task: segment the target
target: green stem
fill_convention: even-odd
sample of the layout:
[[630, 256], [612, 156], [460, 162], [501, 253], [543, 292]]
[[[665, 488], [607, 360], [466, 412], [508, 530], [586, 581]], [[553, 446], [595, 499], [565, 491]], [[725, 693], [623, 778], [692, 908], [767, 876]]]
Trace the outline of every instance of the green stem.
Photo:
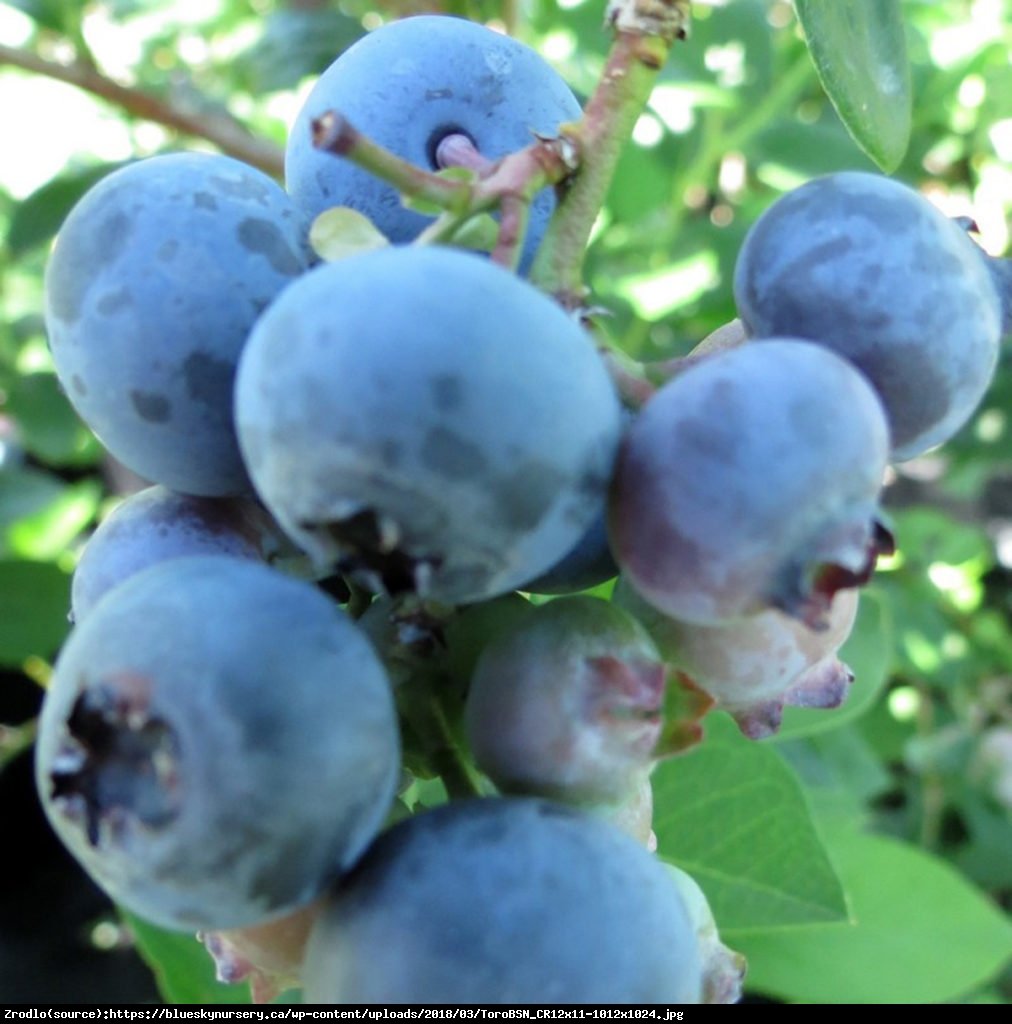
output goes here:
[[431, 720], [438, 730], [443, 743], [432, 753], [432, 765], [439, 773], [451, 799], [469, 798], [483, 795], [471, 768], [455, 740], [452, 729], [437, 694], [433, 693], [430, 705]]
[[345, 583], [349, 591], [349, 598], [346, 604], [346, 611], [349, 616], [356, 620], [362, 617], [371, 605], [372, 595], [368, 590], [349, 579], [345, 577]]
[[441, 243], [450, 239], [468, 218], [449, 211], [444, 211], [415, 238], [412, 244], [418, 246], [422, 246]]
[[80, 58], [64, 63], [44, 58], [31, 51], [0, 44], [0, 67], [7, 65], [71, 85], [117, 106], [131, 116], [160, 124], [181, 133], [210, 141], [223, 152], [253, 165], [276, 177], [283, 176], [283, 150], [269, 141], [255, 137], [240, 123], [229, 116], [180, 106], [133, 87], [121, 85], [95, 68], [89, 60]]
[[405, 196], [433, 204], [445, 211], [417, 240], [420, 245], [445, 240], [467, 220], [479, 213], [498, 207], [503, 208], [502, 231], [492, 259], [511, 267], [518, 261], [528, 220], [527, 210], [534, 196], [547, 185], [560, 182], [571, 174], [575, 167], [575, 154], [572, 146], [563, 139], [542, 139], [523, 149], [488, 164], [478, 176], [468, 180], [450, 178], [418, 168], [376, 143], [360, 132], [338, 111], [329, 111], [312, 123], [313, 143], [318, 149], [347, 159], [395, 187]]
[[570, 141], [581, 155], [580, 167], [563, 194], [541, 245], [530, 276], [531, 281], [551, 294], [566, 308], [577, 309], [582, 305], [586, 292], [583, 283], [583, 266], [586, 249], [596, 219], [604, 203], [623, 149], [650, 95], [659, 72], [667, 58], [672, 39], [666, 37], [619, 30], [600, 80], [578, 123], [562, 127], [562, 136]]
[[346, 118], [337, 111], [329, 111], [312, 122], [312, 138], [314, 146], [323, 151], [348, 159], [369, 172], [393, 185], [405, 195], [434, 204], [446, 210], [460, 214], [470, 207], [472, 196], [472, 185], [466, 181], [450, 179], [414, 166], [373, 141], [363, 134]]

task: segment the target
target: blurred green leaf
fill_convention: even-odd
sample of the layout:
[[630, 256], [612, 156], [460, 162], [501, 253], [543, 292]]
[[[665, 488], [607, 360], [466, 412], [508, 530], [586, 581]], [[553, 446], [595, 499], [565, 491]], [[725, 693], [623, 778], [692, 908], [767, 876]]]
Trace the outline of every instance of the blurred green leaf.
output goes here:
[[304, 77], [320, 74], [349, 46], [363, 34], [361, 22], [337, 10], [321, 9], [282, 9], [271, 12], [263, 21], [263, 33], [251, 46], [236, 58], [234, 72], [248, 91], [256, 95], [294, 88]]
[[92, 477], [70, 485], [43, 470], [25, 469], [0, 469], [0, 555], [45, 561], [53, 560], [63, 553], [97, 514], [103, 491], [101, 483]]
[[653, 776], [655, 823], [659, 856], [689, 872], [705, 892], [722, 933], [846, 920], [847, 909], [838, 879], [816, 833], [799, 782], [772, 747], [744, 739], [730, 719], [714, 712], [706, 720], [706, 738], [701, 745], [660, 765]]
[[14, 210], [6, 238], [7, 247], [14, 258], [18, 258], [35, 248], [49, 243], [74, 205], [88, 190], [109, 173], [122, 165], [121, 163], [102, 164], [64, 173], [51, 180], [19, 203]]
[[968, 832], [968, 840], [959, 851], [955, 859], [958, 866], [980, 885], [997, 890], [1012, 888], [1012, 818], [1008, 808], [986, 803], [978, 794], [967, 794], [961, 802], [961, 817]]
[[250, 1003], [249, 988], [244, 984], [226, 985], [216, 980], [213, 960], [201, 943], [193, 934], [167, 931], [121, 909], [121, 913], [136, 938], [139, 951], [154, 973], [161, 993], [169, 1003], [195, 1004]]
[[86, 479], [74, 484], [64, 486], [58, 496], [39, 512], [16, 523], [8, 529], [5, 538], [9, 552], [27, 559], [54, 560], [69, 549], [72, 543], [96, 516], [102, 499], [102, 486], [96, 479]]
[[95, 465], [102, 457], [103, 449], [69, 404], [54, 374], [42, 372], [23, 375], [16, 380], [7, 396], [7, 409], [17, 423], [19, 440], [29, 453], [51, 466], [80, 468]]
[[795, 7], [821, 81], [844, 123], [857, 141], [884, 171], [892, 171], [898, 166], [908, 146], [911, 129], [912, 98], [910, 69], [907, 57], [903, 16], [900, 0], [795, 0]]
[[71, 31], [79, 24], [83, 5], [75, 0], [4, 0], [5, 4], [21, 11], [42, 27], [60, 33]]
[[0, 533], [22, 520], [40, 513], [59, 498], [65, 487], [60, 479], [42, 470], [26, 468], [2, 468], [0, 472]]
[[891, 839], [862, 834], [843, 828], [827, 832], [826, 840], [852, 905], [854, 923], [736, 936], [735, 947], [749, 959], [748, 987], [790, 1001], [817, 1003], [938, 1003], [959, 998], [985, 983], [1012, 958], [1012, 923], [947, 864], [922, 851]]
[[69, 631], [68, 612], [70, 605], [70, 576], [52, 563], [1, 559], [0, 564], [0, 665], [17, 667], [30, 657], [50, 658]]
[[838, 123], [809, 125], [778, 119], [764, 128], [758, 136], [750, 153], [759, 165], [774, 165], [797, 176], [799, 183], [806, 179], [845, 170], [874, 171], [875, 165], [855, 145], [851, 136], [840, 127]]
[[853, 725], [777, 744], [776, 749], [796, 771], [813, 806], [822, 818], [828, 815], [845, 818], [857, 824], [863, 824], [867, 817], [866, 806], [887, 791], [893, 782], [891, 776], [872, 746]]

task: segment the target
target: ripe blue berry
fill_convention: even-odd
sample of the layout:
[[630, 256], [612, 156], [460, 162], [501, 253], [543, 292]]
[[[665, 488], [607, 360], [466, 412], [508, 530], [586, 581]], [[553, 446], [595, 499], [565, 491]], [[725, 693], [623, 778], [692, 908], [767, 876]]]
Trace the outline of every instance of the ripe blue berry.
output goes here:
[[355, 870], [334, 891], [311, 933], [304, 976], [306, 1001], [322, 1003], [697, 1003], [701, 999], [702, 965], [695, 927], [668, 869], [632, 839], [595, 818], [566, 807], [532, 799], [506, 798], [456, 802], [403, 821], [379, 838]]
[[308, 266], [304, 220], [281, 188], [264, 174], [229, 157], [182, 152], [139, 161], [109, 175], [83, 197], [63, 224], [45, 276], [46, 326], [59, 379], [76, 410], [113, 454], [141, 477], [181, 492], [204, 496], [236, 495], [249, 490], [232, 423], [232, 388], [237, 357], [256, 318], [280, 291]]
[[844, 360], [816, 344], [779, 339], [728, 350], [691, 366], [657, 392], [628, 431], [618, 461], [610, 508], [611, 546], [628, 581], [648, 603], [673, 618], [710, 626], [777, 607], [814, 627], [824, 625], [833, 592], [867, 580], [879, 552], [891, 548], [891, 539], [879, 522], [878, 502], [888, 455], [888, 433], [882, 406], [861, 374]]
[[73, 575], [71, 599], [73, 621], [80, 622], [105, 593], [142, 569], [170, 558], [202, 554], [220, 554], [262, 561], [276, 544], [276, 531], [265, 512], [254, 502], [247, 499], [221, 499], [201, 498], [178, 494], [159, 485], [138, 492], [123, 500], [101, 524], [86, 544]]
[[755, 338], [791, 336], [815, 341], [849, 360], [867, 376], [882, 400], [890, 425], [893, 460], [909, 459], [947, 440], [969, 419], [988, 387], [996, 365], [1002, 328], [1002, 306], [985, 257], [961, 228], [908, 186], [871, 173], [841, 172], [812, 181], [778, 199], [754, 224], [741, 247], [735, 272], [734, 291], [741, 319]]
[[345, 567], [373, 589], [412, 591], [449, 603], [481, 600], [513, 589], [550, 567], [577, 542], [601, 505], [618, 441], [621, 415], [614, 389], [589, 336], [550, 299], [511, 273], [472, 254], [441, 247], [383, 249], [317, 268], [288, 289], [258, 322], [242, 358], [236, 385], [237, 425], [243, 452], [258, 492], [287, 533], [319, 563]]
[[[286, 153], [286, 184], [296, 204], [311, 218], [334, 206], [350, 206], [366, 215], [395, 243], [411, 241], [433, 219], [405, 208], [395, 188], [348, 161], [313, 148], [311, 122], [331, 109], [339, 112], [375, 141], [416, 166], [435, 171], [441, 166], [437, 158], [440, 141], [454, 134], [470, 139], [482, 156], [492, 161], [532, 143], [537, 135], [556, 136], [561, 124], [578, 119], [581, 106], [563, 80], [535, 51], [514, 39], [471, 22], [447, 16], [417, 16], [390, 23], [370, 33], [342, 54], [318, 80], [292, 128]], [[544, 190], [533, 202], [522, 267], [531, 261], [555, 204], [550, 190]]]
[[45, 811], [65, 845], [112, 898], [139, 915], [172, 929], [213, 930], [243, 927], [284, 915], [313, 900], [334, 877], [353, 863], [376, 834], [391, 803], [400, 768], [398, 729], [389, 683], [368, 641], [336, 606], [309, 584], [293, 580], [257, 563], [224, 556], [195, 556], [165, 561], [138, 573], [109, 593], [73, 632], [60, 655], [43, 708], [36, 754], [37, 783]]

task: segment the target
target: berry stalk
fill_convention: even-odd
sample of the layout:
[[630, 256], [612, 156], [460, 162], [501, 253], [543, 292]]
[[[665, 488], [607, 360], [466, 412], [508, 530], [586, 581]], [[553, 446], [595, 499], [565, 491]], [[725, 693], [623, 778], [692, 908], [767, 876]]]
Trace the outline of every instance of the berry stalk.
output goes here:
[[543, 241], [530, 276], [533, 283], [553, 295], [567, 309], [580, 309], [587, 293], [582, 278], [584, 256], [596, 218], [603, 205], [623, 149], [647, 101], [675, 39], [684, 38], [689, 17], [688, 0], [614, 0], [606, 11], [606, 22], [615, 28], [615, 39], [604, 70], [579, 122], [563, 127], [561, 135], [580, 155], [580, 166], [560, 201]]

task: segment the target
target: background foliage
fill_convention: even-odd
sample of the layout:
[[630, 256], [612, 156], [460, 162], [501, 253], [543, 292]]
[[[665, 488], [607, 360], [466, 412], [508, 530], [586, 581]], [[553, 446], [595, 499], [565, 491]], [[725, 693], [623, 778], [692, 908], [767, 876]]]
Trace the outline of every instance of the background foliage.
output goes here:
[[[973, 422], [942, 450], [899, 467], [886, 493], [901, 550], [881, 568], [862, 600], [858, 629], [843, 653], [859, 678], [847, 705], [833, 713], [790, 710], [777, 740], [750, 744], [722, 717], [711, 714], [704, 744], [658, 769], [655, 780], [659, 852], [693, 874], [710, 899], [726, 942], [749, 956], [748, 994], [788, 1001], [1005, 1002], [1012, 996], [1010, 907], [1012, 888], [1012, 375], [1007, 351], [995, 383]], [[390, 17], [432, 8], [500, 24], [542, 51], [583, 97], [593, 89], [609, 44], [597, 0], [388, 0], [93, 0], [14, 0], [0, 4], [0, 94], [4, 139], [0, 186], [0, 795], [9, 811], [6, 843], [13, 853], [0, 902], [0, 930], [13, 940], [0, 946], [0, 1000], [158, 998], [128, 971], [129, 988], [95, 990], [101, 963], [122, 963], [133, 941], [155, 967], [164, 1000], [242, 1000], [244, 991], [215, 984], [208, 959], [194, 940], [137, 924], [131, 931], [92, 893], [78, 918], [59, 917], [40, 935], [37, 908], [42, 895], [89, 888], [66, 860], [34, 853], [31, 842], [48, 843], [32, 803], [28, 754], [41, 690], [68, 625], [69, 574], [88, 534], [117, 496], [139, 484], [111, 462], [68, 407], [53, 376], [40, 316], [42, 270], [55, 230], [74, 201], [101, 176], [128, 160], [169, 149], [221, 147], [275, 169], [286, 130], [314, 76], [363, 31]], [[641, 360], [681, 354], [734, 315], [730, 286], [736, 252], [749, 225], [777, 195], [818, 174], [841, 169], [884, 169], [929, 194], [947, 213], [974, 216], [988, 252], [1008, 250], [1012, 188], [1012, 1], [713, 0], [694, 4], [692, 38], [676, 48], [622, 162], [590, 251], [587, 279], [617, 345]], [[39, 973], [56, 952], [65, 959], [60, 975]], [[97, 965], [88, 978], [73, 969], [74, 961]]]

